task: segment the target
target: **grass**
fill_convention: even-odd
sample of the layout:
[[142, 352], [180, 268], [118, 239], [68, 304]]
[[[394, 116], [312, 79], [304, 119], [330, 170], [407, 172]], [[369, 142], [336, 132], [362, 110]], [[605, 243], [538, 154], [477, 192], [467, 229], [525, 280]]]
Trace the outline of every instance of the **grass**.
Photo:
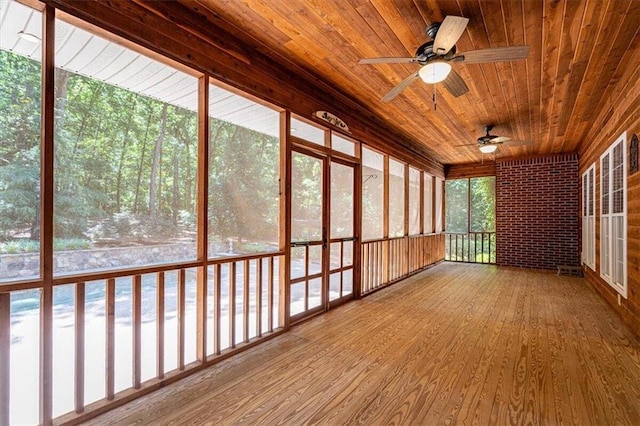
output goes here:
[[[14, 240], [0, 243], [0, 254], [34, 253], [39, 251], [40, 246], [39, 241], [23, 239]], [[54, 251], [87, 249], [91, 247], [91, 242], [88, 240], [74, 238], [70, 239], [54, 239]]]

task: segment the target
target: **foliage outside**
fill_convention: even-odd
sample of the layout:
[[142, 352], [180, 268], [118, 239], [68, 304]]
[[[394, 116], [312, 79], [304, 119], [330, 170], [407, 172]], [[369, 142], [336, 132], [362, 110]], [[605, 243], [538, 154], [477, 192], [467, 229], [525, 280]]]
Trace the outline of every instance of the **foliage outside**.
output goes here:
[[495, 177], [483, 177], [481, 178], [446, 180], [446, 232], [451, 235], [446, 238], [446, 260], [461, 261], [476, 263], [495, 263]]
[[[54, 237], [56, 250], [172, 243], [191, 244], [191, 257], [195, 257], [197, 185], [197, 113], [96, 80], [56, 68], [55, 82]], [[279, 190], [278, 186], [279, 139], [227, 122], [212, 118], [210, 122], [209, 218], [210, 240], [225, 245], [230, 240], [237, 241], [235, 249], [270, 251], [277, 248]], [[0, 51], [0, 242], [0, 253], [37, 252], [40, 233], [40, 127], [41, 67], [39, 62], [5, 51]]]

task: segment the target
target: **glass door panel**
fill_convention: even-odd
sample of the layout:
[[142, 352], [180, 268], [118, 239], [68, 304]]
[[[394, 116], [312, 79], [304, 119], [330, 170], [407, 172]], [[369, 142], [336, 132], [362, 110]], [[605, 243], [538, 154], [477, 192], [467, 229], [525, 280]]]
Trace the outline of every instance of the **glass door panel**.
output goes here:
[[352, 253], [354, 237], [355, 212], [354, 205], [355, 170], [353, 166], [333, 161], [331, 165], [330, 181], [330, 227], [329, 240], [330, 244], [329, 279], [329, 301], [331, 302], [352, 296], [353, 255]]
[[299, 152], [292, 151], [292, 181], [291, 196], [292, 200], [291, 231], [291, 259], [290, 276], [291, 280], [290, 303], [290, 314], [294, 321], [322, 309], [324, 297], [323, 291], [324, 261], [323, 247], [324, 213], [323, 185], [325, 160], [317, 157]]
[[353, 297], [353, 279], [355, 240], [355, 167], [344, 161], [333, 161], [306, 151], [302, 148], [295, 148], [292, 153], [291, 161], [292, 177], [291, 197], [292, 213], [291, 220], [290, 315], [293, 323], [309, 315], [328, 309], [332, 306]]

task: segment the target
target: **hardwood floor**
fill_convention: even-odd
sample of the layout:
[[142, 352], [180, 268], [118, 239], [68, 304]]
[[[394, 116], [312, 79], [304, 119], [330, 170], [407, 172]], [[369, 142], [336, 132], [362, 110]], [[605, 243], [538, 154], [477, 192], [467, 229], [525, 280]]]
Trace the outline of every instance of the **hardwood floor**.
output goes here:
[[489, 266], [445, 263], [384, 290], [296, 326], [291, 331], [249, 351], [93, 420], [92, 424], [365, 424], [483, 424], [576, 424], [583, 425], [640, 424], [640, 343], [582, 278], [558, 276], [552, 273]]

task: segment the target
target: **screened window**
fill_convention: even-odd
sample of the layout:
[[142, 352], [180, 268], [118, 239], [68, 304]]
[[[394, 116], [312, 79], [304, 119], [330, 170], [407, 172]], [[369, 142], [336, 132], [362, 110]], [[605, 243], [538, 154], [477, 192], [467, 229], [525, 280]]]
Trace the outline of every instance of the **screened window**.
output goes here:
[[395, 160], [390, 158], [389, 163], [389, 237], [397, 237], [405, 235], [404, 223], [405, 207], [405, 165]]
[[473, 232], [478, 233], [495, 231], [495, 177], [480, 177], [467, 179], [455, 179], [446, 181], [446, 228], [449, 233], [464, 233]]
[[367, 240], [380, 239], [384, 237], [383, 225], [384, 223], [384, 155], [364, 147], [362, 149], [362, 239]]
[[424, 233], [428, 234], [433, 232], [433, 177], [425, 172], [424, 177], [423, 187], [424, 191], [423, 202], [423, 219]]
[[420, 230], [421, 226], [420, 221], [420, 183], [421, 175], [419, 170], [409, 167], [409, 212], [408, 210], [409, 218], [409, 235], [415, 235], [420, 234]]
[[217, 86], [210, 84], [209, 180], [209, 258], [251, 253], [277, 251], [279, 247], [278, 242], [279, 195], [280, 112]]
[[[41, 44], [39, 40], [42, 23], [41, 13], [13, 1], [2, 1], [0, 5], [1, 24], [0, 29], [0, 283], [11, 281], [39, 278], [40, 273], [40, 198], [41, 194], [40, 167]], [[21, 31], [32, 35], [36, 38], [26, 38], [19, 35]]]
[[197, 78], [61, 20], [56, 21], [55, 87], [55, 135], [54, 274], [65, 274], [83, 271], [195, 259], [195, 234], [197, 146]]
[[495, 177], [481, 177], [479, 178], [471, 178], [469, 181], [470, 198], [469, 199], [470, 218], [469, 229], [472, 232], [494, 232], [496, 228], [495, 217], [495, 206], [496, 202], [495, 195]]
[[332, 132], [331, 139], [331, 148], [339, 152], [352, 156], [356, 156], [355, 147], [355, 143]]
[[443, 199], [443, 179], [436, 177], [435, 192], [435, 207], [434, 211], [435, 217], [435, 232], [439, 233], [443, 231], [443, 207], [442, 203]]
[[582, 175], [582, 262], [595, 271], [595, 181], [595, 163]]
[[296, 118], [292, 116], [290, 123], [290, 129], [291, 135], [296, 137], [318, 145], [324, 146], [326, 142], [325, 141], [325, 130], [316, 126]]
[[601, 156], [601, 222], [600, 237], [601, 243], [600, 260], [601, 276], [606, 281], [624, 297], [627, 298], [627, 271], [626, 256], [627, 252], [626, 229], [627, 225], [626, 168], [626, 132]]
[[448, 233], [467, 233], [469, 230], [469, 179], [446, 180], [446, 223], [445, 227]]

